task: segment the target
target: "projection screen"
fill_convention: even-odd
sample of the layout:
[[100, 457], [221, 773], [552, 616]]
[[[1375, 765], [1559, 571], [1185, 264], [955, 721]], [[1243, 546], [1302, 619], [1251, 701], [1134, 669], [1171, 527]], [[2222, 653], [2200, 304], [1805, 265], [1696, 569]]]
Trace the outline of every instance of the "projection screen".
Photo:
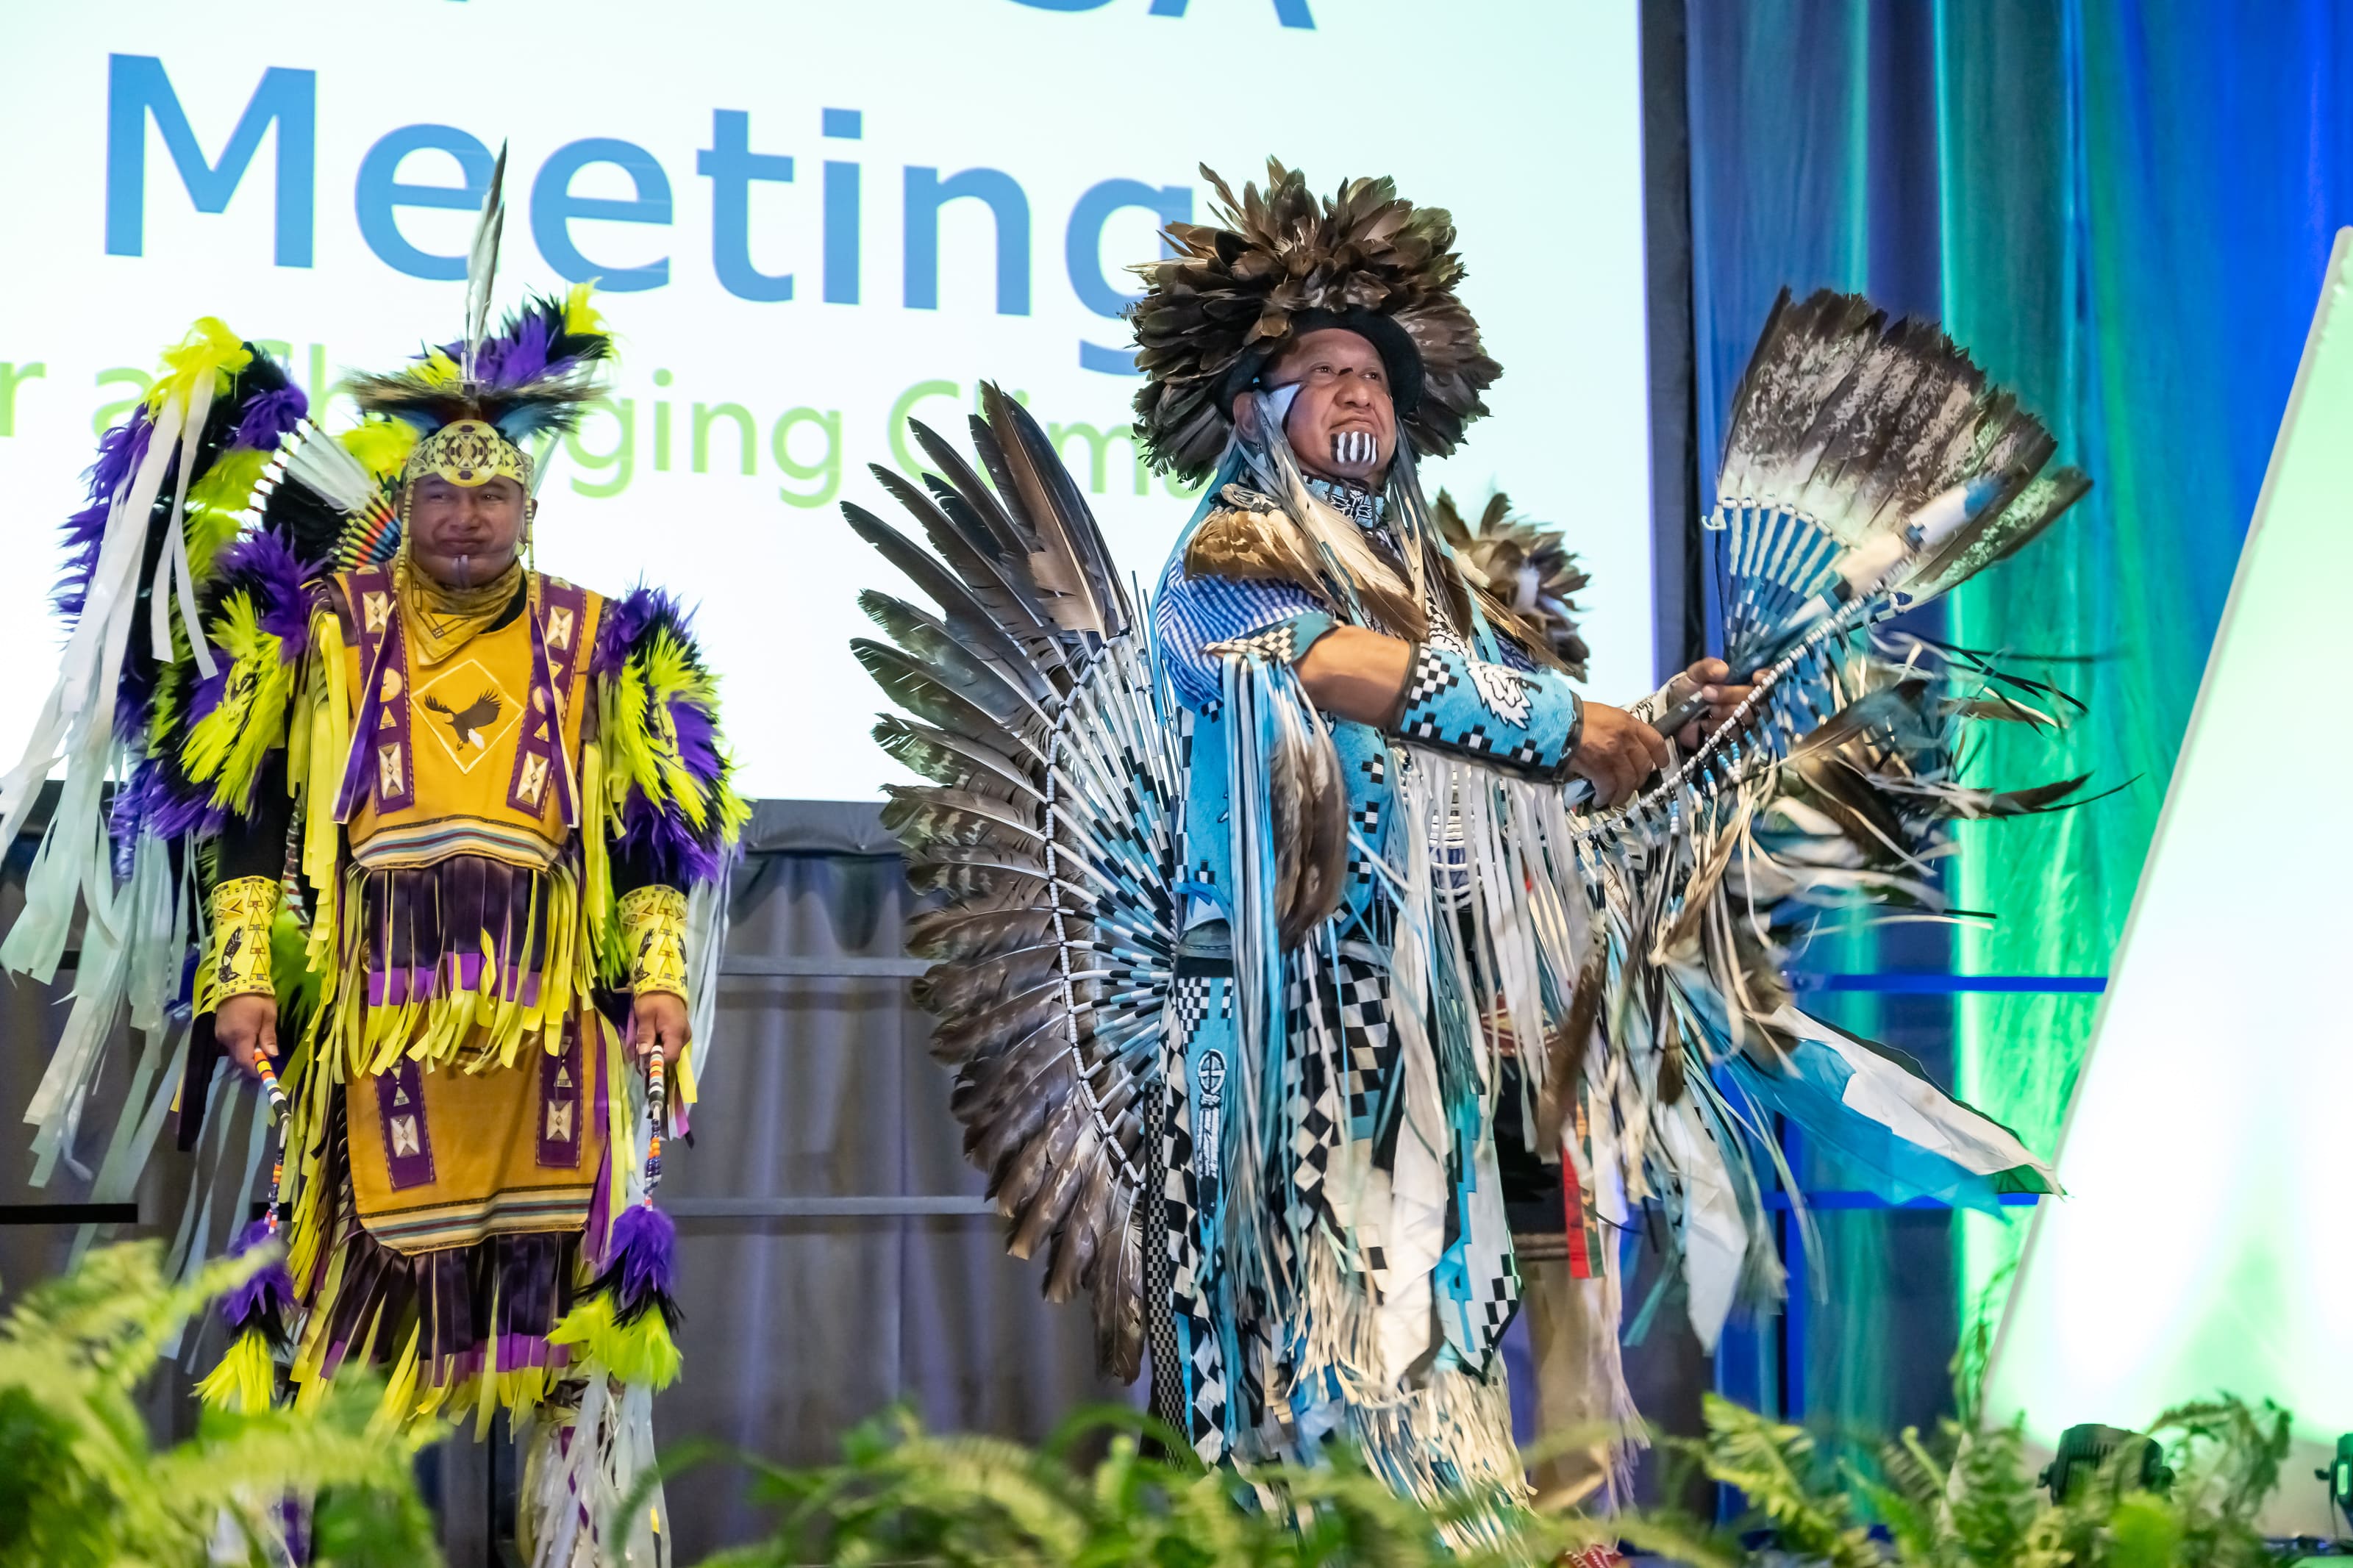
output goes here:
[[496, 150], [508, 145], [510, 208], [501, 300], [595, 277], [625, 354], [612, 391], [547, 475], [535, 543], [540, 567], [610, 593], [651, 579], [695, 602], [749, 794], [861, 799], [892, 771], [865, 735], [879, 699], [848, 655], [858, 587], [892, 579], [839, 520], [839, 500], [884, 504], [868, 463], [909, 467], [905, 416], [956, 429], [985, 377], [1023, 395], [1078, 473], [1127, 569], [1150, 580], [1195, 501], [1142, 468], [1126, 431], [1135, 379], [1119, 312], [1162, 221], [1208, 216], [1205, 162], [1239, 184], [1278, 155], [1327, 191], [1349, 175], [1390, 174], [1411, 199], [1452, 209], [1471, 272], [1467, 294], [1506, 374], [1466, 449], [1430, 476], [1472, 505], [1500, 484], [1525, 512], [1565, 524], [1596, 580], [1585, 596], [1596, 696], [1620, 701], [1650, 686], [1651, 611], [1636, 7], [1609, 0], [1433, 8], [1416, 0], [904, 0], [828, 3], [397, 0], [361, 8], [118, 4], [28, 12], [10, 24], [11, 89], [1, 97], [0, 406], [0, 653], [19, 674], [0, 691], [0, 745], [18, 744], [59, 646], [46, 600], [96, 433], [138, 396], [162, 350], [206, 313], [282, 353], [335, 421], [352, 412], [331, 390], [345, 369], [384, 367], [458, 329], [464, 245]]

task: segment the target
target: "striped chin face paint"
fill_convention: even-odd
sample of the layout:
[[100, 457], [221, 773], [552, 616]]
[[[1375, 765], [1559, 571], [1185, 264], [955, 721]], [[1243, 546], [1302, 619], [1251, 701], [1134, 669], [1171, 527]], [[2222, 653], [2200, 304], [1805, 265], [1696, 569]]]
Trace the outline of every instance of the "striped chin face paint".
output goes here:
[[1334, 433], [1332, 439], [1332, 459], [1335, 466], [1344, 467], [1369, 465], [1377, 459], [1377, 446], [1375, 437], [1369, 432], [1358, 430], [1345, 430]]

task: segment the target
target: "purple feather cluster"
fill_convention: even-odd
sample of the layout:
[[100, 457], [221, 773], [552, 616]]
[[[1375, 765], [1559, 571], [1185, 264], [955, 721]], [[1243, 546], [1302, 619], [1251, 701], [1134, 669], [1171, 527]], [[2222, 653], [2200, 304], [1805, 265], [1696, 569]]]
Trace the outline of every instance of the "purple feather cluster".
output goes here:
[[[549, 372], [548, 350], [553, 333], [550, 321], [538, 310], [526, 310], [507, 324], [507, 331], [483, 341], [476, 360], [478, 380], [490, 386], [515, 386], [538, 379]], [[462, 344], [450, 344], [445, 351], [454, 359], [462, 353]]]
[[[241, 591], [252, 598], [260, 629], [281, 639], [281, 664], [293, 664], [308, 652], [310, 600], [303, 585], [308, 574], [279, 535], [263, 531], [246, 535], [222, 552], [216, 561], [214, 587], [206, 596], [213, 605]], [[217, 707], [232, 672], [227, 654], [216, 646], [216, 673], [199, 681], [192, 694], [186, 718], [192, 723]]]
[[682, 608], [671, 594], [641, 583], [621, 599], [608, 603], [591, 662], [591, 673], [607, 679], [619, 674], [629, 658], [657, 628], [666, 627], [683, 641], [691, 636], [691, 613]]
[[[234, 1335], [258, 1326], [274, 1338], [283, 1336], [288, 1315], [295, 1306], [295, 1285], [282, 1254], [221, 1299], [219, 1315]], [[229, 1257], [242, 1257], [271, 1237], [268, 1222], [265, 1218], [253, 1220], [242, 1229], [231, 1246]]]
[[675, 1314], [673, 1300], [676, 1238], [675, 1225], [666, 1214], [645, 1202], [629, 1205], [614, 1223], [607, 1268], [598, 1283], [613, 1290], [616, 1320], [625, 1323], [650, 1310], [662, 1311], [667, 1318]]
[[259, 531], [237, 541], [216, 557], [215, 575], [226, 589], [244, 588], [254, 599], [261, 629], [282, 641], [284, 662], [293, 663], [308, 652], [313, 595], [306, 586], [321, 569], [298, 561], [288, 543], [277, 533]]
[[160, 770], [149, 780], [140, 809], [140, 824], [143, 829], [167, 840], [194, 835], [208, 837], [218, 834], [228, 820], [226, 809], [214, 804], [208, 788], [192, 784], [174, 768], [167, 779]]
[[307, 397], [300, 387], [290, 384], [253, 395], [242, 412], [230, 444], [235, 447], [269, 451], [307, 413]]
[[723, 868], [723, 852], [715, 829], [698, 836], [679, 815], [649, 802], [640, 792], [634, 792], [622, 811], [623, 831], [615, 845], [616, 858], [644, 868], [654, 882], [681, 889], [716, 880]]
[[[204, 598], [208, 612], [230, 593], [244, 592], [253, 600], [261, 629], [281, 639], [281, 664], [294, 664], [308, 654], [312, 595], [306, 583], [312, 572], [297, 560], [281, 537], [266, 531], [245, 535], [221, 552]], [[216, 833], [226, 824], [227, 813], [213, 802], [211, 786], [190, 782], [175, 764], [142, 769], [117, 803], [115, 827], [140, 825], [164, 837]], [[191, 692], [177, 732], [219, 707], [233, 671], [227, 656], [216, 646], [216, 674], [201, 679]], [[140, 721], [143, 737], [144, 704], [141, 704]]]
[[[534, 298], [507, 317], [497, 332], [483, 339], [476, 356], [476, 384], [487, 390], [517, 388], [548, 377], [566, 374], [609, 353], [610, 338], [600, 332], [569, 332], [565, 326], [564, 301], [551, 297]], [[462, 357], [462, 342], [443, 344], [442, 352], [454, 361]]]
[[[668, 885], [679, 887], [714, 880], [722, 868], [721, 843], [715, 821], [697, 834], [679, 813], [648, 799], [642, 791], [633, 789], [622, 810], [622, 833], [615, 847], [622, 858], [638, 862]], [[591, 662], [592, 672], [608, 679], [617, 675], [633, 654], [662, 630], [691, 647], [691, 616], [668, 593], [642, 584], [609, 607]], [[674, 699], [666, 706], [678, 739], [681, 761], [708, 797], [715, 795], [725, 776], [725, 764], [718, 751], [715, 717], [700, 703]]]
[[154, 426], [143, 404], [101, 437], [97, 459], [89, 472], [88, 505], [68, 519], [64, 531], [66, 563], [52, 596], [55, 607], [69, 626], [77, 622], [85, 606], [90, 579], [95, 569], [112, 499], [143, 458]]

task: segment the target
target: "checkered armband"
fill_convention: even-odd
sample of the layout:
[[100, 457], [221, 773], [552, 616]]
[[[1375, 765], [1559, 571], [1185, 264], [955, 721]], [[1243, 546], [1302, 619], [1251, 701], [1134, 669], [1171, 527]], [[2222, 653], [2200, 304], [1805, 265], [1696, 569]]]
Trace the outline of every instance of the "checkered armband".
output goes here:
[[210, 900], [211, 928], [206, 963], [202, 971], [198, 1011], [211, 1011], [220, 1000], [237, 995], [275, 995], [271, 959], [271, 931], [281, 896], [280, 883], [267, 877], [247, 877], [222, 882], [214, 889]]
[[1248, 634], [1210, 644], [1202, 651], [1211, 657], [1255, 655], [1274, 663], [1295, 666], [1315, 642], [1335, 626], [1332, 616], [1320, 610], [1303, 613], [1273, 623]]
[[1581, 736], [1582, 706], [1565, 677], [1550, 670], [1524, 671], [1468, 658], [1459, 651], [1417, 643], [1399, 715], [1389, 732], [1397, 739], [1550, 781], [1562, 779]]
[[663, 992], [687, 1000], [688, 987], [685, 946], [687, 907], [684, 894], [668, 886], [653, 885], [635, 889], [619, 900], [617, 913], [629, 962], [632, 994]]

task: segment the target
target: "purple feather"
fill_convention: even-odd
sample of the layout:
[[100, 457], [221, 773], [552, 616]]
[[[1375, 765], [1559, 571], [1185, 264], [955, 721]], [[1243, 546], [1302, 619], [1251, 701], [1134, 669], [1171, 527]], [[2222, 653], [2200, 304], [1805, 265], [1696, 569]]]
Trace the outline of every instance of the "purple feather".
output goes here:
[[128, 781], [116, 792], [110, 807], [108, 829], [113, 854], [113, 869], [119, 881], [127, 881], [132, 873], [137, 837], [153, 805], [156, 790], [157, 765], [152, 758], [139, 762]]
[[685, 767], [708, 787], [720, 780], [724, 765], [716, 747], [716, 727], [712, 715], [701, 703], [676, 698], [667, 704]]
[[89, 498], [94, 501], [108, 501], [129, 479], [146, 453], [153, 426], [151, 414], [142, 402], [120, 424], [110, 428], [101, 437], [98, 458], [90, 471]]
[[318, 570], [299, 562], [281, 536], [266, 531], [247, 534], [219, 554], [214, 571], [224, 591], [243, 587], [253, 596], [261, 629], [282, 640], [284, 662], [294, 663], [308, 651], [312, 596], [305, 586]]
[[77, 622], [85, 606], [89, 580], [96, 565], [113, 495], [124, 485], [144, 455], [153, 426], [143, 404], [101, 437], [97, 459], [89, 473], [88, 505], [69, 519], [64, 529], [65, 565], [52, 596], [55, 606], [69, 626]]
[[[723, 859], [715, 820], [698, 835], [676, 812], [656, 805], [633, 788], [622, 810], [623, 831], [615, 849], [621, 857], [638, 861], [668, 885], [681, 887], [716, 879]], [[691, 616], [670, 595], [642, 584], [621, 599], [609, 604], [591, 661], [592, 672], [607, 679], [618, 675], [631, 657], [662, 631], [691, 647]], [[715, 795], [726, 778], [726, 763], [718, 752], [715, 719], [702, 704], [673, 699], [668, 710], [677, 734], [682, 761], [707, 795]]]
[[290, 385], [259, 394], [248, 402], [230, 444], [237, 447], [269, 451], [307, 413], [307, 397], [299, 386]]
[[[286, 1316], [295, 1305], [294, 1283], [280, 1247], [279, 1256], [220, 1300], [219, 1316], [235, 1334], [258, 1326], [274, 1338], [284, 1335]], [[231, 1246], [229, 1257], [239, 1258], [273, 1238], [266, 1218], [254, 1220], [245, 1226]]]
[[213, 802], [211, 788], [191, 783], [174, 766], [167, 776], [160, 771], [149, 788], [142, 810], [142, 828], [163, 838], [174, 839], [191, 836], [216, 836], [227, 824], [228, 812]]
[[715, 844], [699, 838], [680, 816], [649, 803], [641, 793], [633, 791], [623, 811], [624, 830], [614, 848], [617, 859], [644, 867], [655, 883], [681, 889], [699, 883], [715, 881], [722, 868], [722, 853]]
[[549, 324], [543, 316], [531, 311], [515, 323], [512, 337], [492, 340], [483, 345], [483, 356], [478, 366], [485, 382], [498, 385], [515, 385], [538, 378], [548, 370]]
[[683, 640], [691, 634], [691, 615], [681, 609], [673, 596], [661, 590], [641, 584], [619, 600], [608, 604], [591, 665], [592, 673], [606, 679], [619, 674], [629, 656], [657, 626], [667, 626]]
[[674, 1284], [676, 1235], [674, 1224], [667, 1215], [645, 1202], [630, 1205], [614, 1223], [608, 1265], [599, 1281], [614, 1290], [617, 1319], [627, 1321], [652, 1309], [674, 1313], [671, 1302]]

